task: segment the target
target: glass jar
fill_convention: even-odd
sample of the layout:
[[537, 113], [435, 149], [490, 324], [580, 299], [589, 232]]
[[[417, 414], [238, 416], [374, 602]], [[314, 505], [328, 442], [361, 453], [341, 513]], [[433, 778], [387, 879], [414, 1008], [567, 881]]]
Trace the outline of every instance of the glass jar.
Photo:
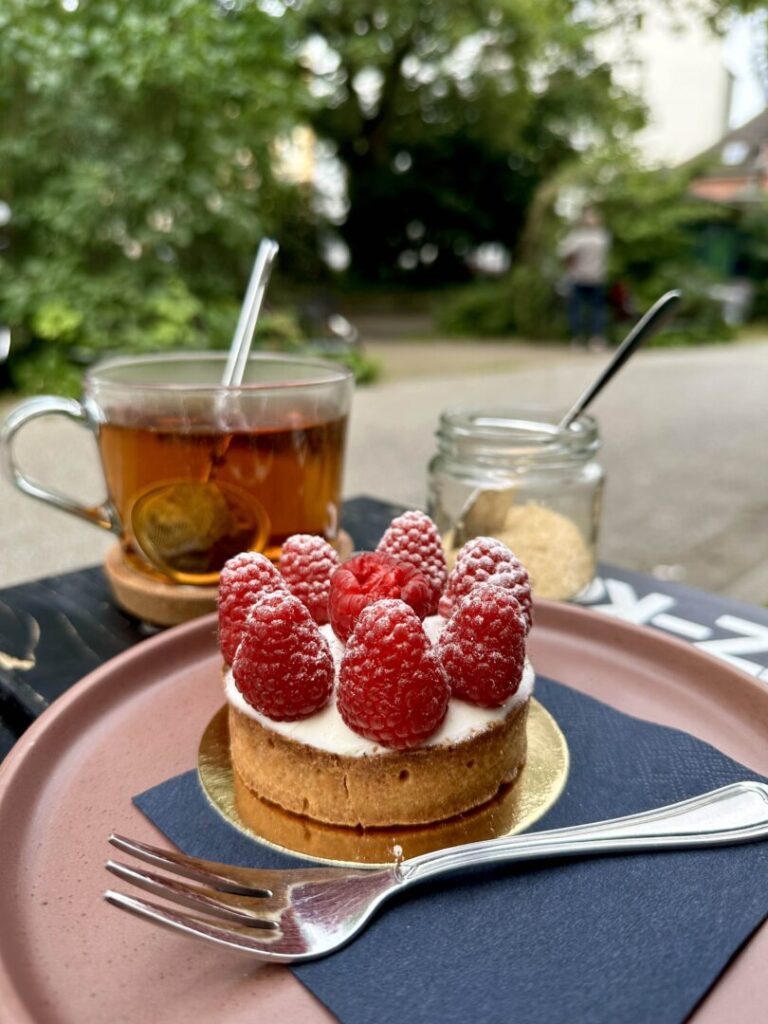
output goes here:
[[528, 568], [535, 596], [564, 600], [582, 593], [594, 577], [604, 474], [596, 458], [601, 443], [594, 418], [583, 413], [567, 430], [558, 429], [560, 414], [522, 409], [494, 408], [479, 410], [447, 410], [441, 414], [437, 432], [438, 452], [429, 464], [429, 510], [444, 539], [450, 566], [459, 548], [474, 536], [494, 536], [508, 545]]

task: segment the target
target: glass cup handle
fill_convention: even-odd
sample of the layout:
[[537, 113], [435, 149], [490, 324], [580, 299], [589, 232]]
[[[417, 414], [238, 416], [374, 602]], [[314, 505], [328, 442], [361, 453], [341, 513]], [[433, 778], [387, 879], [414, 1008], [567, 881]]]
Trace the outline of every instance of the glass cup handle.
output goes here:
[[25, 475], [20, 468], [14, 456], [13, 445], [17, 433], [29, 421], [50, 414], [65, 415], [92, 430], [92, 421], [83, 405], [75, 399], [50, 396], [40, 396], [24, 402], [7, 417], [0, 432], [4, 470], [9, 479], [21, 492], [117, 534], [122, 531], [116, 508], [107, 499], [100, 505], [84, 505], [66, 496], [48, 489]]

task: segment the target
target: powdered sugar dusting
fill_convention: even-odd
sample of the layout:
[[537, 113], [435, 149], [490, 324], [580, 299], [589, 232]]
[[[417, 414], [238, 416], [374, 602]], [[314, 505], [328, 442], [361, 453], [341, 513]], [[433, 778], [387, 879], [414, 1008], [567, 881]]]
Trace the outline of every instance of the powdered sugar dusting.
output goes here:
[[[263, 726], [297, 742], [343, 756], [369, 756], [385, 753], [387, 748], [357, 735], [343, 721], [336, 706], [335, 696], [318, 713], [299, 721], [274, 721], [260, 714], [248, 704], [237, 690], [230, 669], [225, 675], [225, 691], [227, 700], [235, 709], [259, 722]], [[425, 742], [424, 747], [453, 745], [462, 742], [508, 716], [513, 709], [529, 699], [534, 689], [535, 674], [530, 663], [526, 661], [523, 677], [516, 693], [500, 707], [491, 709], [478, 707], [455, 698], [451, 699], [445, 719], [434, 734]], [[328, 641], [334, 662], [336, 679], [345, 646], [327, 625], [319, 629]], [[426, 619], [423, 624], [430, 642], [434, 645], [445, 627], [447, 621], [438, 615]]]
[[431, 600], [430, 612], [435, 612], [448, 575], [446, 559], [441, 539], [436, 526], [429, 516], [419, 510], [408, 511], [393, 519], [377, 547], [377, 551], [388, 554], [397, 560], [414, 566], [427, 580], [430, 586]]
[[451, 692], [448, 681], [438, 662], [433, 649], [414, 610], [402, 601], [390, 599], [378, 602], [362, 611], [347, 644], [336, 688], [336, 701], [341, 716], [355, 732], [394, 749], [407, 749], [420, 746], [434, 733], [445, 716]]
[[322, 537], [305, 534], [295, 534], [288, 538], [282, 546], [279, 564], [281, 572], [289, 589], [308, 609], [317, 623], [322, 624], [328, 622], [328, 602], [331, 576], [339, 564], [339, 557], [334, 548]]
[[328, 643], [307, 609], [296, 597], [288, 593], [275, 592], [261, 597], [251, 609], [244, 634], [233, 660], [232, 673], [238, 690], [249, 704], [273, 720], [291, 720], [304, 718], [317, 712], [330, 698], [334, 683], [334, 666]]
[[218, 597], [220, 647], [225, 661], [231, 665], [243, 634], [247, 618], [255, 602], [267, 593], [278, 592], [288, 593], [288, 589], [280, 573], [264, 555], [253, 552], [243, 552], [228, 560], [220, 573]]
[[527, 571], [509, 548], [497, 539], [490, 537], [478, 537], [468, 542], [459, 552], [455, 566], [448, 578], [446, 586], [439, 603], [439, 613], [449, 617], [461, 598], [469, 594], [473, 588], [479, 584], [488, 583], [511, 591], [522, 606], [529, 629], [531, 624], [531, 588]]

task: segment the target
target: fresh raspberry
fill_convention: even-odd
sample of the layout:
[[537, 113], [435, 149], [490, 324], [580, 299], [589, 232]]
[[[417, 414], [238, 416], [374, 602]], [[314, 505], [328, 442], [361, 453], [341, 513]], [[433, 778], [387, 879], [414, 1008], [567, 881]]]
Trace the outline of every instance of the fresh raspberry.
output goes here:
[[331, 576], [340, 563], [336, 550], [321, 536], [297, 534], [288, 538], [282, 546], [279, 567], [288, 588], [307, 607], [316, 623], [323, 624], [328, 623], [328, 602]]
[[448, 683], [416, 613], [401, 600], [382, 600], [363, 609], [347, 644], [341, 664], [337, 694], [337, 705], [342, 718], [355, 732], [387, 747], [405, 749], [421, 745], [435, 732], [445, 716], [450, 696]]
[[460, 599], [457, 607], [445, 627], [436, 646], [437, 657], [447, 676], [454, 696], [482, 707], [498, 707], [517, 691], [524, 671], [527, 624], [524, 610], [512, 591], [493, 585], [478, 585], [466, 596]]
[[408, 511], [393, 519], [383, 536], [377, 548], [378, 552], [388, 554], [399, 562], [413, 565], [426, 579], [430, 586], [430, 603], [428, 614], [436, 614], [438, 607], [438, 603], [447, 579], [448, 573], [443, 545], [435, 523], [422, 511]]
[[252, 607], [232, 667], [235, 684], [247, 702], [259, 712], [275, 720], [288, 721], [305, 718], [322, 708], [329, 699], [333, 689], [334, 667], [328, 642], [301, 601], [289, 593], [273, 592], [260, 598]]
[[396, 561], [388, 555], [367, 552], [350, 559], [339, 567], [332, 576], [329, 603], [329, 619], [336, 635], [344, 641], [349, 636], [359, 615], [366, 606], [384, 599], [400, 599], [412, 608], [421, 620], [427, 615], [430, 602], [430, 591], [428, 581], [413, 567]]
[[228, 664], [232, 664], [248, 615], [254, 602], [263, 594], [278, 591], [289, 592], [286, 585], [278, 571], [264, 555], [253, 552], [244, 552], [229, 559], [221, 570], [219, 581], [218, 599], [220, 648], [224, 659]]
[[511, 591], [521, 604], [525, 615], [528, 631], [532, 623], [532, 604], [531, 589], [527, 571], [510, 549], [499, 540], [489, 537], [479, 537], [471, 540], [460, 549], [455, 565], [449, 576], [439, 606], [440, 615], [449, 617], [460, 599], [470, 593], [475, 586], [486, 582]]

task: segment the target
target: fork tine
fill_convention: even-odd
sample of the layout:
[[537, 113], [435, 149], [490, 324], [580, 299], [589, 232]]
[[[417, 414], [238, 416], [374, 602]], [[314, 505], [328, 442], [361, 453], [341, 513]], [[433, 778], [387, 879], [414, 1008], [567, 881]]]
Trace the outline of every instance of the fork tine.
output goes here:
[[259, 916], [241, 905], [234, 905], [216, 897], [211, 893], [183, 883], [177, 880], [146, 871], [141, 871], [122, 863], [109, 860], [105, 865], [107, 869], [118, 877], [154, 894], [197, 911], [253, 928], [274, 930], [279, 927], [277, 921]]
[[107, 890], [103, 895], [107, 902], [136, 916], [167, 928], [229, 948], [241, 950], [260, 960], [286, 963], [303, 958], [300, 954], [281, 952], [279, 948], [270, 949], [269, 939], [261, 941], [245, 930], [229, 929], [186, 913], [173, 911], [148, 901], [126, 895], [113, 890]]
[[239, 869], [233, 866], [189, 857], [179, 852], [163, 849], [113, 833], [109, 837], [108, 841], [118, 849], [152, 865], [160, 867], [172, 873], [192, 879], [219, 891], [242, 895], [270, 897], [274, 894], [268, 886], [256, 884], [254, 877], [259, 875], [259, 871], [248, 869]]

